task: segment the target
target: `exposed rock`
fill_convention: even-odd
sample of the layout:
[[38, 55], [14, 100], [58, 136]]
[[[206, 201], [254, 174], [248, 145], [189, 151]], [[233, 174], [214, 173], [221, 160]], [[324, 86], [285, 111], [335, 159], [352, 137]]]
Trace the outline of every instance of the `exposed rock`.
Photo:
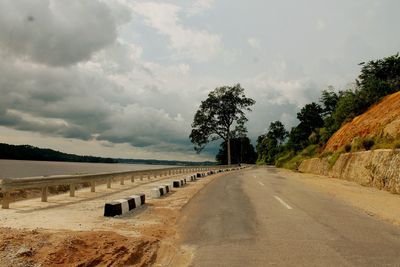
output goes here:
[[317, 174], [356, 182], [362, 185], [371, 186], [386, 190], [395, 193], [400, 194], [400, 149], [395, 150], [387, 149], [378, 149], [380, 150], [367, 151], [352, 153], [341, 154], [333, 166], [329, 168], [328, 158], [314, 158], [305, 160], [300, 164], [299, 169], [301, 172]]
[[33, 254], [32, 248], [28, 248], [23, 246], [17, 251], [16, 256], [19, 257], [31, 257]]

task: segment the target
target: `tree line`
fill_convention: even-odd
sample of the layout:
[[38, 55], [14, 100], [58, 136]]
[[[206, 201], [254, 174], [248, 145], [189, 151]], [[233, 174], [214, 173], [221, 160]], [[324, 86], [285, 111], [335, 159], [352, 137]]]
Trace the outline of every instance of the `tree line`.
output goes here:
[[215, 163], [207, 161], [205, 162], [180, 161], [172, 160], [139, 159], [108, 158], [92, 156], [84, 156], [72, 154], [65, 153], [45, 148], [40, 148], [29, 145], [12, 145], [8, 144], [0, 143], [0, 159], [28, 160], [43, 161], [52, 161], [75, 162], [100, 163], [116, 163], [139, 164], [168, 165], [188, 165], [186, 166], [195, 165], [215, 165]]
[[382, 59], [359, 63], [361, 71], [354, 84], [348, 89], [336, 92], [332, 86], [322, 91], [319, 101], [307, 104], [297, 113], [298, 125], [288, 131], [279, 120], [272, 122], [269, 126], [268, 131], [257, 137], [256, 152], [247, 135], [245, 111], [251, 111], [251, 106], [255, 104], [254, 100], [245, 96], [244, 89], [239, 85], [218, 87], [209, 94], [206, 100], [202, 101], [200, 106], [194, 117], [190, 139], [199, 154], [209, 142], [223, 139], [216, 159], [221, 164], [247, 163], [274, 164], [288, 160], [296, 156], [299, 152], [313, 154], [317, 148], [323, 147], [332, 135], [345, 123], [364, 112], [372, 105], [378, 102], [385, 96], [400, 91], [400, 56], [396, 54]]

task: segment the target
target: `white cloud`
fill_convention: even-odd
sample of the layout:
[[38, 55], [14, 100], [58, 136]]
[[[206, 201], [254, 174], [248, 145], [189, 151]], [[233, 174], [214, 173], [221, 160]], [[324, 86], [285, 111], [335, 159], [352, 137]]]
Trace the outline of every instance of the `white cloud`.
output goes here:
[[170, 48], [174, 50], [178, 56], [191, 59], [197, 62], [204, 62], [209, 60], [216, 56], [221, 51], [222, 47], [221, 38], [216, 34], [212, 34], [204, 30], [197, 30], [186, 27], [181, 23], [179, 16], [181, 9], [180, 7], [172, 4], [153, 2], [136, 2], [131, 5], [133, 11], [145, 18], [145, 23], [149, 26], [157, 30], [159, 33], [168, 37]]
[[88, 60], [94, 52], [99, 50], [108, 45], [113, 43], [117, 35], [116, 28], [116, 24], [108, 6], [99, 1], [82, 1], [76, 0], [64, 1], [46, 0], [48, 1], [32, 0], [5, 0], [0, 2], [0, 48], [8, 52], [22, 58], [32, 60], [39, 63], [62, 66]]
[[249, 45], [253, 48], [257, 48], [257, 49], [261, 47], [261, 44], [259, 40], [255, 38], [251, 37], [253, 38], [248, 38], [247, 41]]
[[316, 26], [317, 30], [321, 31], [325, 29], [326, 25], [325, 21], [321, 19], [319, 19], [318, 21], [317, 19]]
[[191, 121], [200, 101], [206, 98], [208, 92], [218, 86], [241, 82], [248, 95], [258, 101], [249, 115], [248, 127], [251, 138], [261, 134], [271, 121], [282, 120], [288, 127], [296, 124], [296, 112], [305, 104], [318, 99], [320, 90], [331, 84], [342, 90], [347, 82], [353, 81], [359, 70], [358, 62], [382, 57], [398, 52], [399, 36], [394, 34], [391, 26], [399, 24], [398, 1], [380, 1], [381, 5], [364, 4], [359, 1], [351, 2], [342, 0], [328, 5], [313, 0], [315, 9], [311, 12], [308, 5], [300, 0], [295, 10], [287, 10], [285, 3], [268, 4], [264, 1], [250, 5], [246, 2], [219, 2], [207, 0], [173, 1], [107, 0], [80, 1], [31, 0], [2, 0], [0, 4], [0, 123], [0, 138], [5, 142], [18, 142], [49, 146], [72, 153], [153, 158], [197, 158], [188, 139]]
[[200, 14], [209, 9], [214, 5], [215, 1], [216, 0], [195, 0], [188, 10], [189, 15], [195, 15]]

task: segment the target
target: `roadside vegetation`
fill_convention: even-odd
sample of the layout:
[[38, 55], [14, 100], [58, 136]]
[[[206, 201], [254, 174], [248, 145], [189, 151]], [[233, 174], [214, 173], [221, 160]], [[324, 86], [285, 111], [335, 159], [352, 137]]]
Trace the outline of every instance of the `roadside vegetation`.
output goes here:
[[297, 114], [299, 124], [288, 131], [280, 121], [271, 122], [267, 133], [258, 136], [256, 148], [258, 164], [273, 164], [277, 166], [296, 170], [303, 159], [317, 156], [329, 158], [329, 165], [333, 166], [341, 153], [382, 148], [400, 148], [399, 136], [392, 138], [377, 137], [355, 138], [351, 144], [347, 144], [334, 153], [322, 153], [324, 147], [329, 139], [342, 125], [363, 113], [371, 106], [378, 102], [387, 95], [400, 91], [400, 58], [398, 54], [381, 59], [360, 63], [361, 72], [353, 85], [346, 90], [337, 92], [331, 87], [327, 90], [323, 90], [318, 103], [313, 102], [305, 105]]

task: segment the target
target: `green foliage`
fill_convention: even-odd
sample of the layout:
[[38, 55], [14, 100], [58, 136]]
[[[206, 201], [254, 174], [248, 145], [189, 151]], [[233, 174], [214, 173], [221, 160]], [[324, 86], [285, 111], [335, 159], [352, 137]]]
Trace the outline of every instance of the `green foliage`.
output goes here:
[[277, 159], [276, 164], [277, 167], [281, 167], [293, 170], [297, 170], [301, 163], [304, 159], [310, 158], [316, 155], [319, 147], [318, 145], [310, 145], [297, 154], [293, 151], [288, 151], [284, 153]]
[[270, 124], [268, 134], [267, 132], [267, 137], [275, 140], [280, 144], [284, 141], [288, 134], [288, 133], [283, 124], [279, 121], [275, 121]]
[[300, 156], [301, 155], [305, 157], [311, 157], [315, 156], [318, 152], [319, 146], [314, 144], [308, 146], [300, 152]]
[[337, 104], [338, 100], [339, 102], [340, 95], [335, 92], [334, 93], [334, 89], [331, 85], [329, 88], [329, 90], [324, 90], [322, 91], [322, 95], [320, 99], [321, 104], [323, 105], [323, 114], [325, 117], [331, 115], [336, 108]]
[[362, 67], [361, 73], [356, 83], [362, 88], [363, 88], [369, 98], [372, 97], [371, 101], [375, 102], [385, 95], [393, 93], [400, 90], [400, 58], [398, 53], [395, 55], [391, 56], [381, 59], [373, 61], [369, 61], [368, 63], [361, 63]]
[[362, 138], [358, 137], [355, 137], [352, 141], [351, 148], [351, 152], [356, 152], [362, 150]]
[[[287, 143], [288, 150], [300, 151], [310, 143], [310, 136], [313, 132], [316, 133], [320, 131], [316, 129], [322, 128], [324, 122], [322, 116], [323, 110], [321, 106], [313, 102], [313, 103], [305, 105], [297, 115], [300, 122], [297, 126], [292, 128], [289, 134], [289, 139]], [[319, 136], [314, 137], [317, 138], [316, 142], [318, 142]]]
[[283, 124], [279, 121], [275, 121], [270, 124], [268, 132], [264, 135], [259, 136], [257, 140], [257, 151], [258, 157], [257, 162], [260, 164], [275, 164], [276, 157], [282, 150], [282, 143], [285, 139], [288, 134]]
[[319, 158], [325, 158], [329, 157], [334, 153], [330, 151], [327, 152], [321, 153], [319, 156]]
[[365, 150], [369, 150], [374, 146], [375, 142], [372, 138], [365, 138], [357, 137], [353, 139], [352, 144], [352, 152], [355, 152]]
[[301, 129], [303, 131], [305, 131], [305, 135], [308, 137], [315, 129], [320, 128], [323, 126], [324, 122], [322, 118], [323, 108], [322, 110], [321, 106], [316, 103], [312, 102], [311, 104], [307, 104], [301, 109], [299, 113], [297, 113], [297, 118], [299, 119], [300, 123], [297, 127]]
[[328, 158], [328, 160], [329, 168], [332, 169], [335, 164], [342, 153], [339, 151], [334, 153]]
[[284, 164], [292, 159], [296, 154], [294, 151], [285, 151], [278, 155], [276, 162], [276, 166], [279, 167], [284, 167]]
[[245, 123], [247, 119], [245, 115], [245, 111], [251, 111], [250, 106], [255, 104], [255, 100], [245, 97], [244, 90], [239, 84], [236, 85], [219, 87], [209, 93], [207, 99], [201, 102], [201, 104], [194, 117], [190, 139], [195, 146], [196, 153], [200, 153], [203, 150], [206, 144], [213, 140], [216, 140], [221, 138], [228, 143], [230, 139], [236, 132], [243, 132]]
[[[235, 138], [231, 139], [231, 154], [232, 158], [231, 160], [231, 164], [245, 163], [250, 164], [254, 164], [257, 158], [257, 155], [255, 151], [254, 147], [251, 143], [249, 137], [243, 137], [239, 138]], [[226, 165], [228, 161], [227, 156], [227, 147], [226, 142], [222, 142], [220, 146], [220, 150], [216, 156], [216, 159], [219, 164]]]

